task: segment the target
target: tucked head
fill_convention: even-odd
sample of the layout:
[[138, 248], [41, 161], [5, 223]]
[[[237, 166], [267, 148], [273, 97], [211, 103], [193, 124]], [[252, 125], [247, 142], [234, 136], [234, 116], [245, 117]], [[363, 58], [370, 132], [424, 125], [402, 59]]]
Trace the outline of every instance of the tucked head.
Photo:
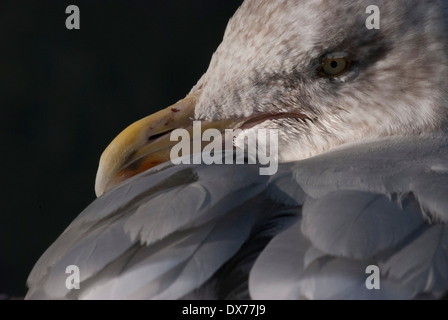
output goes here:
[[[339, 145], [368, 138], [392, 135], [413, 135], [446, 127], [448, 120], [448, 44], [447, 40], [448, 22], [448, 1], [427, 0], [378, 1], [268, 0], [246, 0], [229, 23], [223, 41], [212, 58], [209, 68], [185, 100], [152, 116], [141, 120], [120, 134], [105, 151], [101, 159], [96, 182], [97, 195], [130, 176], [169, 159], [169, 150], [173, 144], [169, 139], [169, 132], [178, 127], [190, 128], [192, 120], [202, 120], [206, 124], [203, 128], [240, 128], [247, 130], [266, 128], [279, 130], [279, 157], [281, 161], [299, 160], [318, 154]], [[366, 21], [372, 13], [366, 13], [366, 8], [375, 4], [380, 10], [380, 29], [367, 29]]]

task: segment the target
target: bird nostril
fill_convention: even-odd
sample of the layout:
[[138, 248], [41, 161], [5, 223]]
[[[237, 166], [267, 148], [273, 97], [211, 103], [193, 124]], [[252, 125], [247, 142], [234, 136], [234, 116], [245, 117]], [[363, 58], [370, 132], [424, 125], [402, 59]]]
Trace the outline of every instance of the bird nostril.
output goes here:
[[169, 134], [173, 131], [174, 131], [174, 129], [172, 130], [167, 131], [157, 134], [153, 135], [148, 138], [148, 141], [153, 141], [164, 136]]

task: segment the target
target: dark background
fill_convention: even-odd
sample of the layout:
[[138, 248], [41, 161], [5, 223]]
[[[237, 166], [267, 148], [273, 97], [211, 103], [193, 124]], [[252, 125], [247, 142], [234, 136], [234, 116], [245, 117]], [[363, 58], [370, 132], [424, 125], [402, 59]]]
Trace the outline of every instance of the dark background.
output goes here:
[[[0, 292], [9, 296], [23, 296], [26, 292], [26, 278], [37, 259], [75, 217], [95, 198], [94, 183], [97, 166], [101, 153], [112, 139], [129, 124], [184, 97], [206, 70], [213, 52], [221, 41], [226, 23], [243, 0], [108, 0], [65, 1], [21, 0], [10, 1], [0, 0], [0, 134], [1, 141], [0, 244]], [[81, 30], [66, 30], [66, 8], [70, 3], [80, 7]]]

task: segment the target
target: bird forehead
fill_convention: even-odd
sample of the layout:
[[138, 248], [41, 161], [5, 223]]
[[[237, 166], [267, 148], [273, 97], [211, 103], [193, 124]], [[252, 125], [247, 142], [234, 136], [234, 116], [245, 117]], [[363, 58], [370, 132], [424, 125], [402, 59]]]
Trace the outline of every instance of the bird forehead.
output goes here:
[[[293, 79], [295, 84], [299, 84], [294, 90], [300, 90], [302, 98], [304, 93], [316, 91], [312, 86], [319, 90], [320, 86], [309, 81], [316, 68], [312, 63], [321, 63], [325, 54], [340, 51], [347, 52], [358, 61], [363, 70], [363, 76], [356, 82], [378, 83], [386, 83], [382, 79], [395, 83], [400, 74], [412, 67], [418, 74], [441, 65], [440, 48], [433, 50], [423, 50], [428, 46], [422, 46], [429, 34], [435, 34], [435, 30], [439, 28], [442, 15], [438, 11], [437, 1], [400, 0], [387, 2], [374, 0], [357, 1], [349, 0], [330, 1], [318, 0], [246, 0], [229, 22], [223, 41], [213, 56], [208, 70], [201, 81], [203, 93], [195, 110], [196, 118], [240, 116], [250, 116], [260, 105], [260, 96], [273, 96], [281, 98], [284, 93], [292, 93], [280, 86], [272, 86], [272, 79], [284, 80]], [[371, 4], [380, 6], [381, 16], [381, 30], [366, 29], [367, 9]], [[423, 82], [416, 79], [414, 86], [419, 88], [429, 81], [426, 77]], [[426, 63], [414, 64], [417, 59]], [[267, 81], [270, 85], [256, 85]], [[306, 83], [306, 91], [299, 89]], [[428, 68], [429, 60], [434, 67]], [[246, 108], [237, 107], [242, 105]]]
[[[253, 111], [249, 106], [257, 107], [259, 101], [245, 102], [245, 109], [231, 110], [226, 110], [226, 106], [237, 105], [245, 99], [265, 94], [258, 84], [268, 82], [272, 84], [272, 80], [293, 78], [300, 82], [297, 71], [310, 64], [310, 58], [321, 56], [322, 52], [334, 43], [340, 42], [348, 34], [354, 35], [354, 30], [348, 32], [344, 30], [353, 29], [358, 30], [365, 26], [365, 7], [353, 1], [344, 1], [342, 6], [332, 5], [333, 2], [319, 0], [309, 1], [295, 1], [283, 0], [275, 1], [255, 0], [246, 0], [229, 22], [223, 41], [214, 54], [208, 70], [202, 81], [204, 88], [203, 93], [195, 112], [198, 118], [227, 117], [236, 112], [246, 113], [238, 116], [249, 116]], [[220, 111], [218, 115], [211, 109], [210, 105], [218, 106]], [[281, 85], [274, 94], [281, 97], [283, 91]], [[354, 18], [348, 20], [343, 18], [347, 13]]]
[[[357, 48], [360, 42], [366, 42], [365, 38], [379, 39], [376, 35], [380, 33], [391, 40], [398, 40], [403, 36], [412, 37], [419, 33], [424, 33], [426, 28], [430, 25], [437, 25], [439, 20], [443, 20], [444, 16], [437, 12], [440, 5], [435, 5], [436, 1], [400, 0], [387, 2], [376, 0], [337, 0], [333, 1], [317, 0], [246, 0], [230, 21], [227, 28], [222, 44], [218, 49], [211, 67], [224, 65], [230, 60], [243, 63], [249, 66], [265, 64], [272, 68], [287, 66], [287, 59], [294, 61], [295, 65], [300, 65], [301, 58], [307, 57], [314, 52], [319, 53], [323, 50], [330, 49], [341, 43], [348, 48]], [[366, 21], [370, 14], [365, 10], [372, 5], [376, 5], [380, 8], [381, 26], [380, 30], [366, 28]], [[301, 61], [308, 62], [307, 58]]]
[[335, 33], [323, 34], [328, 29], [332, 29], [339, 28], [346, 29], [353, 26], [360, 27], [365, 26], [366, 12], [366, 7], [379, 1], [372, 0], [366, 1], [335, 1], [313, 0], [281, 0], [277, 1], [255, 0], [246, 0], [241, 7], [236, 13], [229, 23], [224, 40], [228, 39], [234, 42], [238, 40], [253, 44], [254, 40], [264, 40], [264, 44], [275, 43], [274, 39], [287, 40], [297, 40], [302, 42], [302, 46], [315, 44], [316, 36], [323, 36], [330, 37]]
[[366, 12], [366, 5], [376, 1], [340, 1], [304, 0], [298, 1], [282, 0], [276, 1], [246, 0], [228, 24], [223, 41], [215, 53], [210, 64], [208, 82], [216, 81], [221, 84], [227, 82], [242, 82], [234, 80], [239, 77], [246, 80], [257, 69], [261, 69], [271, 73], [279, 72], [288, 73], [310, 63], [310, 58], [315, 58], [346, 40], [345, 47], [357, 48], [356, 41], [368, 37], [373, 37], [374, 31], [368, 34], [365, 26]]

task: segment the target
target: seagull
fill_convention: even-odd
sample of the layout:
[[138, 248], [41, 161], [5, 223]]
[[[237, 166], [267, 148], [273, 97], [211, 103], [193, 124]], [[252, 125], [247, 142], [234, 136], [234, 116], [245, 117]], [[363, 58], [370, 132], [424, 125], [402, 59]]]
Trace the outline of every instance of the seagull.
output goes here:
[[[112, 141], [101, 157], [95, 187], [98, 198], [77, 217], [39, 259], [28, 278], [28, 299], [438, 299], [446, 297], [448, 288], [448, 0], [353, 1], [295, 0], [245, 0], [229, 22], [222, 42], [212, 57], [209, 68], [183, 100], [128, 127]], [[173, 165], [169, 152], [177, 142], [170, 139], [173, 130], [181, 128], [191, 132], [194, 121], [201, 121], [203, 130], [207, 129], [274, 130], [278, 132], [278, 171], [273, 175], [259, 175], [260, 164], [211, 165], [196, 163]], [[369, 5], [376, 5], [379, 10], [379, 28], [367, 28]], [[67, 286], [67, 266], [79, 268], [77, 287]]]

